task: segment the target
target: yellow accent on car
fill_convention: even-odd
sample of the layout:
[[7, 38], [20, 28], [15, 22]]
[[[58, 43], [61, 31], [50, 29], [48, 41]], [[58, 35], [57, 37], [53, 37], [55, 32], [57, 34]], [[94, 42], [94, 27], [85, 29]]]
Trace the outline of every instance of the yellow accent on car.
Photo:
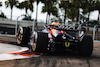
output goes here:
[[65, 42], [65, 46], [68, 47], [70, 46], [70, 42]]
[[34, 52], [36, 49], [36, 44], [37, 46], [36, 42], [33, 50]]
[[24, 35], [19, 34], [20, 38], [21, 37], [19, 42], [17, 43], [20, 44], [21, 44], [23, 36]]

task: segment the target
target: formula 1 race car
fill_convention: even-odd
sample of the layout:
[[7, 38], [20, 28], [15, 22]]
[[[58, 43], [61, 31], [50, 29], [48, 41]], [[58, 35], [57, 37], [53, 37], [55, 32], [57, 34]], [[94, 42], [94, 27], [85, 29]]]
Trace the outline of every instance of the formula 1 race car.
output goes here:
[[76, 27], [75, 25], [75, 27], [71, 26], [61, 25], [61, 24], [57, 22], [54, 22], [50, 25], [46, 25], [45, 29], [41, 31], [40, 32], [31, 30], [29, 27], [20, 27], [19, 31], [18, 29], [17, 38], [17, 43], [21, 45], [27, 45], [29, 43], [31, 44], [32, 48], [33, 51], [42, 52], [55, 52], [64, 51], [71, 50], [77, 52], [79, 55], [84, 56], [91, 56], [93, 49], [93, 41], [91, 36], [86, 36], [85, 33], [86, 29], [81, 25]]

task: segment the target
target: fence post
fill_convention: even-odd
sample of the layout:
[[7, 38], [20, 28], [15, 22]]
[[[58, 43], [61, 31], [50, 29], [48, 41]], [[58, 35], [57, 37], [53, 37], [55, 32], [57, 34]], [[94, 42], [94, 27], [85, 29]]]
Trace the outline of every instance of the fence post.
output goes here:
[[17, 37], [17, 31], [18, 19], [20, 16], [18, 16], [16, 20], [16, 23], [15, 34]]
[[96, 24], [93, 29], [93, 42], [95, 38], [95, 29], [97, 26]]
[[15, 34], [17, 37], [17, 31], [18, 25], [17, 27], [18, 23], [18, 19], [22, 16], [24, 16], [26, 15], [23, 15], [19, 16], [18, 16], [16, 20], [16, 23]]

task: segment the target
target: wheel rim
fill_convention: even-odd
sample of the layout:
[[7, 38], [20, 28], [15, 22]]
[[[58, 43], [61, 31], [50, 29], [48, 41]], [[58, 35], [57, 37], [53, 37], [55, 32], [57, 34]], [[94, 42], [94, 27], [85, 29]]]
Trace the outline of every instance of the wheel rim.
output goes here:
[[22, 40], [23, 35], [21, 33], [21, 29], [19, 29], [17, 35], [17, 43], [20, 44]]

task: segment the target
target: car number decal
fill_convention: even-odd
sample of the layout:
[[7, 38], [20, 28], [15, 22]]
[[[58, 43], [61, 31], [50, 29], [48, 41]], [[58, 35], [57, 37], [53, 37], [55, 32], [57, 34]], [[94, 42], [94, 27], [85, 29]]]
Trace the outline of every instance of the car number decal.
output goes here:
[[70, 42], [65, 42], [65, 46], [68, 47], [70, 46]]

